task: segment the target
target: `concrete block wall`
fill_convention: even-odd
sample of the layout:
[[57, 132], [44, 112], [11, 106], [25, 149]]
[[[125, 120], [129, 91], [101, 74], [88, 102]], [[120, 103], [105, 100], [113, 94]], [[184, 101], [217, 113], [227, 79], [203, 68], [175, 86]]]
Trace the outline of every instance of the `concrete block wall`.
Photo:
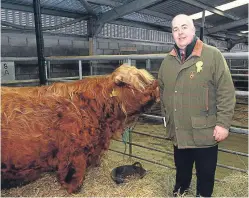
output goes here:
[[[163, 43], [141, 42], [122, 39], [113, 39], [101, 38], [97, 38], [97, 46], [96, 55], [109, 55], [130, 54], [144, 54], [163, 53], [167, 53], [172, 49], [173, 45], [172, 43], [167, 44]], [[112, 63], [109, 62], [111, 61], [98, 61], [97, 66], [99, 67], [94, 70], [94, 74], [103, 74], [103, 71], [98, 68], [104, 67], [109, 65], [113, 66], [114, 69], [123, 62], [121, 61], [112, 61]], [[151, 63], [151, 71], [156, 71], [160, 68], [161, 60], [152, 60]], [[146, 60], [138, 60], [140, 61], [135, 61], [138, 68], [146, 68]], [[136, 51], [122, 51], [126, 49], [128, 49], [129, 50], [129, 48], [132, 48]], [[110, 72], [112, 71], [111, 69]]]
[[98, 45], [97, 48], [101, 54], [111, 54], [115, 55], [116, 54], [120, 54], [120, 49], [127, 47], [132, 47], [136, 49], [137, 50], [136, 53], [139, 54], [161, 53], [165, 53], [169, 52], [173, 45], [172, 43], [167, 44], [163, 43], [159, 43], [145, 42], [134, 41], [122, 39], [112, 39], [98, 38], [97, 41]]
[[[44, 53], [46, 57], [51, 56], [83, 56], [88, 55], [88, 40], [83, 37], [64, 36], [58, 35], [44, 34]], [[16, 32], [2, 32], [1, 39], [1, 57], [37, 57], [36, 39], [34, 33], [28, 33]], [[15, 65], [16, 76], [16, 80], [20, 80], [35, 79], [39, 78], [38, 69], [37, 63], [33, 62], [16, 62]], [[63, 62], [59, 63], [51, 64], [51, 77], [78, 76], [78, 63], [74, 62], [67, 63]], [[89, 71], [89, 65], [83, 63], [83, 73], [85, 70]], [[90, 73], [88, 72], [85, 74], [87, 75]]]
[[[53, 35], [44, 34], [44, 50], [45, 56], [62, 56], [83, 55], [88, 55], [88, 41], [86, 38], [82, 37], [63, 36]], [[2, 49], [1, 54], [2, 57], [34, 57], [37, 55], [36, 44], [36, 39], [34, 34], [30, 33], [9, 33], [2, 32], [1, 39], [2, 43], [1, 44]]]

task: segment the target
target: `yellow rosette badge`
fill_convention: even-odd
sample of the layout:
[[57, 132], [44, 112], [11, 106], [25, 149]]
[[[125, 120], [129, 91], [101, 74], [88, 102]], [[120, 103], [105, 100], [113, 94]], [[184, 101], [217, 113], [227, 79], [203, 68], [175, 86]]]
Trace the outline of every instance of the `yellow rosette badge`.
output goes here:
[[203, 66], [203, 62], [202, 61], [198, 61], [196, 64], [197, 72], [198, 73], [203, 69], [202, 66]]

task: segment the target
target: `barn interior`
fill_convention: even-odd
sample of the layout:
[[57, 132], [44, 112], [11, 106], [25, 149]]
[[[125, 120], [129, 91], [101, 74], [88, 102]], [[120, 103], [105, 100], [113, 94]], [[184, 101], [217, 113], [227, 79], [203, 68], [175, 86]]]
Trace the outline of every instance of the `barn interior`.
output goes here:
[[[171, 29], [171, 21], [176, 14], [189, 14], [194, 21], [197, 36], [205, 43], [216, 47], [222, 52], [228, 64], [236, 91], [236, 107], [228, 140], [220, 145], [214, 197], [248, 197], [248, 0], [242, 0], [82, 0], [1, 0], [1, 86], [18, 87], [48, 85], [55, 82], [67, 82], [85, 78], [89, 76], [109, 74], [124, 62], [147, 70], [157, 78], [158, 71], [163, 59], [171, 50], [174, 45]], [[157, 104], [150, 110], [139, 117], [128, 136], [112, 141], [110, 148], [103, 158], [100, 167], [89, 169], [82, 188], [79, 193], [72, 196], [91, 197], [124, 196], [143, 197], [171, 197], [171, 190], [174, 184], [174, 167], [171, 143], [165, 139], [165, 131], [161, 116], [160, 104]], [[65, 197], [69, 196], [65, 190], [61, 188], [54, 173], [48, 173], [43, 175], [41, 179], [26, 185], [10, 189], [4, 189], [1, 193], [3, 197], [21, 196], [32, 197]], [[132, 180], [118, 186], [111, 178], [110, 173], [115, 167], [140, 161], [148, 172], [144, 178]], [[195, 184], [195, 178], [192, 185], [193, 191], [189, 196], [194, 196]]]

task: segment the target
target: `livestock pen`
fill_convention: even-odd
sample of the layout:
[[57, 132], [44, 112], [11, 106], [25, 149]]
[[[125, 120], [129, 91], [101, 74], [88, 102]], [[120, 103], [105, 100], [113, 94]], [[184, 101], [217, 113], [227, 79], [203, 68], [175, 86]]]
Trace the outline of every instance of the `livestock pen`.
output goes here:
[[[140, 119], [135, 123], [128, 136], [122, 140], [116, 140], [112, 141], [110, 149], [103, 159], [100, 167], [89, 169], [81, 191], [73, 196], [154, 196], [171, 196], [171, 190], [174, 184], [174, 167], [172, 153], [172, 145], [165, 137], [165, 130], [163, 126], [158, 107], [156, 107], [145, 115], [141, 115]], [[237, 100], [238, 102], [233, 123], [234, 126], [230, 128], [231, 133], [228, 139], [220, 144], [219, 151], [218, 169], [216, 176], [216, 182], [214, 196], [248, 196], [247, 192], [248, 154], [248, 131], [247, 127], [248, 117], [248, 105], [247, 101], [248, 93], [237, 90]], [[66, 57], [62, 58], [54, 57], [46, 58], [47, 64], [47, 68], [46, 79], [48, 84], [55, 81], [65, 81], [85, 78], [82, 74], [82, 61], [110, 60], [124, 60], [130, 64], [133, 59], [140, 60], [146, 60], [146, 69], [152, 71], [151, 64], [151, 60], [156, 59], [162, 59], [165, 55], [158, 55], [132, 55], [110, 56], [74, 57]], [[69, 196], [66, 192], [60, 188], [53, 174], [45, 174], [44, 177], [37, 181], [27, 185], [13, 189], [2, 191], [2, 196]], [[111, 170], [119, 165], [130, 164], [136, 161], [140, 161], [148, 171], [146, 176], [140, 180], [133, 180], [127, 183], [117, 186], [111, 179], [110, 174]], [[54, 61], [59, 61], [57, 60], [78, 61], [79, 69], [79, 76], [66, 78], [49, 78], [50, 74], [50, 68]], [[247, 58], [247, 54], [235, 54], [225, 53], [225, 58]], [[36, 60], [36, 58], [3, 58], [2, 61], [19, 61]], [[39, 82], [38, 78], [33, 80], [22, 81], [4, 82], [8, 84]], [[90, 74], [93, 74], [94, 69], [91, 64]], [[195, 189], [195, 179], [191, 187]], [[243, 118], [240, 114], [243, 113]]]

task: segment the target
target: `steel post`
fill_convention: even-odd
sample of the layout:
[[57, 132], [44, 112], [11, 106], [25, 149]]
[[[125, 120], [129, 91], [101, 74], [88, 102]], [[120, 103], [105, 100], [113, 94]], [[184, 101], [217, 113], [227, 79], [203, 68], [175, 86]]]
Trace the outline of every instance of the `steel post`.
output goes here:
[[41, 14], [40, 1], [41, 0], [33, 0], [34, 16], [35, 26], [36, 38], [37, 52], [39, 71], [39, 76], [41, 86], [46, 84], [46, 75], [45, 66], [44, 49], [44, 42], [42, 30]]

